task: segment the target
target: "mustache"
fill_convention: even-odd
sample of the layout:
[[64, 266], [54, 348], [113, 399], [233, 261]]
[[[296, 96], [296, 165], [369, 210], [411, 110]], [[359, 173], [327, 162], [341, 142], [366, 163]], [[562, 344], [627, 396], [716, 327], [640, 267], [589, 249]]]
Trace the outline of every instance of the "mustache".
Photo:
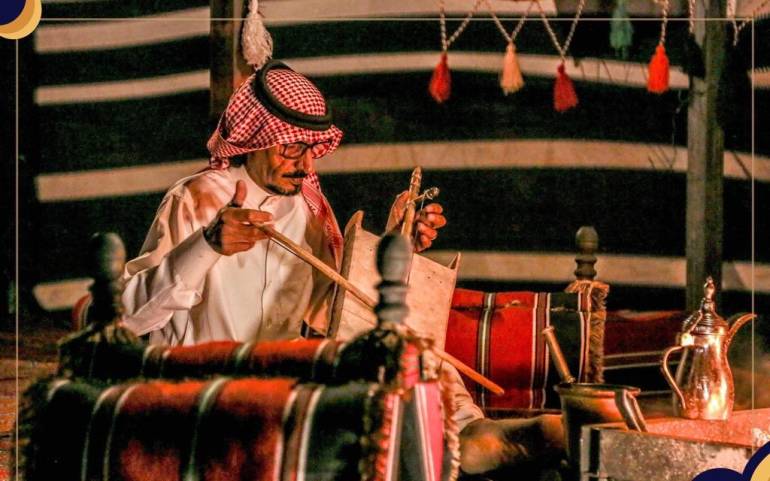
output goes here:
[[290, 178], [303, 178], [307, 177], [308, 173], [304, 171], [296, 171], [291, 173], [283, 174], [283, 177]]

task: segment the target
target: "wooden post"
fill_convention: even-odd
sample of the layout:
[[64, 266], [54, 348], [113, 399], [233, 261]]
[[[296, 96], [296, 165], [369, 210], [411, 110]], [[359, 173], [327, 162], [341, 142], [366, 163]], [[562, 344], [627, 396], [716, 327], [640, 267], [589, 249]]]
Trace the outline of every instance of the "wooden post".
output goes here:
[[599, 240], [597, 231], [591, 226], [581, 226], [576, 234], [576, 245], [579, 253], [575, 256], [576, 268], [574, 275], [577, 280], [594, 280], [597, 273], [594, 267], [597, 259], [595, 255], [598, 249]]
[[717, 124], [717, 99], [719, 80], [725, 65], [725, 50], [726, 22], [722, 19], [726, 17], [726, 0], [704, 0], [696, 2], [696, 17], [708, 20], [695, 22], [695, 37], [703, 52], [706, 76], [702, 79], [695, 77], [690, 77], [690, 103], [688, 111], [688, 160], [687, 183], [686, 238], [687, 272], [686, 303], [688, 311], [697, 309], [702, 296], [702, 286], [708, 276], [712, 276], [717, 286], [721, 286], [722, 273], [723, 219], [723, 185], [724, 139], [722, 128]]
[[123, 286], [121, 278], [126, 258], [126, 251], [122, 239], [115, 233], [97, 233], [88, 242], [88, 272], [95, 279], [90, 289], [92, 299], [90, 308], [84, 313], [79, 330], [63, 338], [58, 342], [59, 358], [58, 375], [65, 377], [92, 377], [96, 370], [105, 367], [97, 361], [101, 349], [111, 349], [116, 345], [143, 345], [142, 341], [131, 331], [120, 324], [123, 312], [121, 297]]
[[377, 247], [377, 268], [382, 280], [378, 285], [379, 299], [375, 309], [378, 319], [378, 328], [390, 328], [394, 325], [403, 323], [409, 310], [406, 304], [406, 296], [408, 288], [406, 281], [411, 263], [412, 251], [410, 244], [404, 236], [393, 233], [389, 233], [382, 238]]
[[123, 309], [121, 301], [121, 296], [123, 289], [123, 284], [121, 278], [126, 260], [126, 251], [122, 239], [115, 233], [97, 233], [90, 240], [88, 246], [89, 261], [88, 270], [94, 281], [89, 290], [92, 296], [92, 301], [87, 321], [100, 327], [120, 319]]
[[214, 124], [224, 110], [233, 91], [251, 72], [241, 53], [240, 42], [240, 36], [242, 21], [246, 14], [243, 0], [211, 0], [210, 50], [211, 54], [210, 67], [210, 118]]

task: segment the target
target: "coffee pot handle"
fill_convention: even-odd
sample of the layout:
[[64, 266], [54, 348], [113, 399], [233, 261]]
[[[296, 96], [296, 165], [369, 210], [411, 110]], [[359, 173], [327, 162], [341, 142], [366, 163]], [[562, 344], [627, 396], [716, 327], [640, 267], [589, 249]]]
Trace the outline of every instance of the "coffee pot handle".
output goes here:
[[635, 396], [624, 389], [616, 393], [616, 403], [623, 418], [628, 428], [642, 432], [647, 432], [647, 426]]
[[665, 379], [677, 396], [683, 410], [686, 406], [686, 402], [682, 392], [668, 368], [668, 358], [673, 352], [681, 350], [688, 346], [680, 346], [674, 346], [669, 348], [664, 351], [661, 361], [661, 371], [663, 374]]

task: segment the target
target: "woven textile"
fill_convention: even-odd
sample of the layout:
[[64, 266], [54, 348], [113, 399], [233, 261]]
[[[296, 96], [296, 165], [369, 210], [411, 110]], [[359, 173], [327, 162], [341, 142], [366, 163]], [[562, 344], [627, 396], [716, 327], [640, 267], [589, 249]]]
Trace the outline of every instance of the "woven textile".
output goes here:
[[[609, 311], [607, 315], [605, 345], [605, 362], [604, 371], [606, 382], [629, 384], [639, 387], [646, 391], [670, 391], [669, 387], [660, 371], [660, 362], [664, 350], [676, 344], [676, 338], [688, 313], [684, 311], [650, 311], [646, 312], [624, 311]], [[674, 372], [679, 361], [678, 353], [672, 356], [669, 363], [670, 369]]]
[[[47, 480], [57, 467], [65, 466], [64, 479], [88, 479], [85, 464], [63, 464], [63, 459], [98, 442], [94, 456], [112, 460], [111, 452], [124, 452], [140, 467], [127, 474], [119, 459], [109, 479], [144, 481], [175, 479], [193, 480], [266, 479], [336, 479], [441, 481], [456, 478], [459, 461], [459, 439], [449, 378], [428, 379], [423, 376], [421, 346], [393, 331], [375, 329], [346, 344], [326, 339], [240, 343], [223, 341], [183, 347], [148, 346], [138, 342], [116, 342], [104, 336], [74, 337], [63, 343], [59, 374], [68, 378], [42, 382], [25, 394], [26, 410], [23, 439], [34, 441], [25, 453], [27, 480]], [[125, 430], [109, 438], [128, 437], [124, 444], [112, 445], [100, 437], [104, 428]], [[212, 441], [202, 445], [196, 437], [211, 435], [217, 439], [233, 440], [236, 452], [221, 453], [229, 447]], [[49, 443], [48, 433], [66, 433], [67, 446], [58, 451], [58, 441]], [[207, 468], [224, 462], [234, 463], [225, 474]], [[280, 425], [259, 416], [280, 411]], [[275, 457], [273, 464], [252, 460], [248, 456]], [[251, 425], [262, 423], [267, 437], [262, 439]], [[219, 413], [216, 421], [209, 421], [214, 411]], [[131, 411], [136, 402], [143, 408]], [[147, 415], [139, 420], [141, 410]]]
[[[357, 479], [386, 481], [400, 479], [440, 481], [445, 452], [439, 414], [443, 411], [437, 382], [417, 383], [415, 391], [404, 396], [379, 384], [357, 383], [335, 386], [300, 384], [288, 378], [255, 379], [216, 378], [208, 381], [143, 382], [105, 386], [59, 379], [33, 387], [37, 404], [32, 417], [28, 416], [22, 428], [23, 473], [28, 481], [46, 481], [52, 479], [109, 479], [114, 481], [237, 480]], [[411, 428], [404, 432], [405, 415]], [[425, 412], [434, 413], [433, 419], [426, 418]], [[401, 454], [408, 445], [409, 457]]]
[[587, 364], [590, 354], [590, 313], [577, 310], [581, 303], [579, 294], [563, 293], [510, 292], [494, 293], [456, 289], [447, 330], [446, 351], [491, 379], [505, 389], [504, 395], [495, 396], [466, 379], [466, 383], [476, 402], [483, 408], [506, 408], [535, 409], [559, 406], [558, 397], [552, 387], [559, 381], [557, 374], [551, 365], [548, 349], [540, 333], [546, 326], [554, 326], [561, 346], [573, 374], [581, 380], [587, 379]]
[[[297, 142], [313, 143], [325, 141], [331, 141], [327, 147], [313, 152], [314, 158], [319, 158], [332, 152], [339, 146], [343, 134], [334, 124], [326, 130], [319, 131], [298, 127], [276, 117], [257, 99], [253, 85], [256, 74], [247, 79], [233, 94], [229, 103], [207, 145], [215, 165], [226, 167], [228, 158], [282, 144]], [[268, 72], [266, 81], [273, 95], [285, 106], [295, 111], [310, 115], [325, 115], [327, 108], [322, 93], [305, 77], [289, 69], [273, 69]]]
[[[299, 386], [290, 379], [250, 380], [231, 381], [221, 378], [210, 382], [191, 382], [177, 383], [155, 382], [120, 385], [102, 389], [85, 384], [67, 383], [52, 388], [48, 395], [49, 400], [38, 419], [38, 433], [33, 438], [37, 453], [27, 460], [27, 479], [90, 479], [105, 472], [105, 479], [129, 481], [193, 479], [239, 480], [297, 479], [293, 475], [300, 470], [305, 474], [313, 470], [334, 469], [342, 476], [356, 473], [361, 452], [357, 438], [362, 431], [361, 422], [368, 385], [341, 389], [333, 393], [318, 386]], [[337, 403], [339, 426], [334, 444], [338, 451], [334, 460], [328, 437], [322, 439], [307, 419], [320, 414], [329, 415], [330, 404], [323, 400], [332, 393], [349, 401]], [[76, 418], [84, 422], [77, 426], [71, 426], [66, 417]], [[57, 443], [49, 442], [45, 433], [56, 433]], [[359, 416], [342, 416], [347, 410], [359, 412]]]
[[190, 346], [171, 347], [158, 345], [117, 345], [105, 343], [84, 346], [78, 354], [76, 363], [68, 367], [74, 377], [116, 381], [138, 378], [188, 379], [193, 378], [203, 379], [219, 375], [234, 376], [278, 377], [283, 376], [309, 382], [327, 382], [332, 379], [335, 364], [338, 360], [340, 343], [330, 340], [317, 339], [313, 340], [273, 341], [242, 343], [231, 341], [219, 341]]

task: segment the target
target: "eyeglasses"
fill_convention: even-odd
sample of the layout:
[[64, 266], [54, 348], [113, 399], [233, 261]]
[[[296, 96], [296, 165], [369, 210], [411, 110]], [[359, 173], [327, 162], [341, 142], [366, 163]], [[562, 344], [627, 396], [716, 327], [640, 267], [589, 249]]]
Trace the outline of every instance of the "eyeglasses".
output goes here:
[[280, 154], [284, 158], [293, 160], [298, 159], [304, 156], [309, 148], [313, 157], [316, 158], [324, 154], [332, 144], [332, 140], [324, 140], [326, 141], [317, 142], [312, 144], [308, 144], [303, 142], [297, 142], [281, 145]]

